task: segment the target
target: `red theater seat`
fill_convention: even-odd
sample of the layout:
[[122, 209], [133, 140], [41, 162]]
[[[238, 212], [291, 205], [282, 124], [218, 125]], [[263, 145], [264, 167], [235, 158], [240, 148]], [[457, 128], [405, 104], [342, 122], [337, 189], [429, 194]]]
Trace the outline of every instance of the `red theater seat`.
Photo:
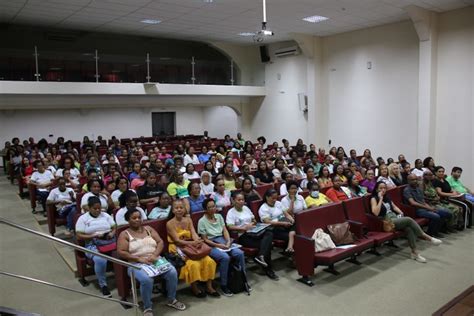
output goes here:
[[53, 237], [56, 231], [56, 226], [60, 226], [65, 225], [67, 221], [66, 218], [61, 218], [57, 212], [56, 206], [54, 205], [48, 205], [47, 208], [47, 220], [49, 233], [50, 233]]
[[342, 203], [332, 204], [315, 209], [310, 209], [296, 214], [296, 230], [297, 234], [295, 240], [295, 259], [298, 272], [302, 277], [298, 280], [311, 287], [313, 283], [308, 277], [314, 274], [314, 268], [319, 265], [328, 266], [327, 272], [338, 274], [334, 267], [334, 263], [350, 257], [350, 261], [356, 264], [360, 264], [356, 259], [357, 255], [370, 248], [375, 244], [373, 239], [363, 237], [362, 228], [363, 224], [358, 222], [349, 221], [351, 232], [359, 239], [354, 242], [354, 247], [344, 249], [338, 248], [322, 252], [315, 253], [314, 241], [311, 237], [317, 228], [321, 228], [327, 232], [327, 225], [341, 223], [348, 221], [345, 216]]
[[375, 247], [379, 246], [388, 241], [390, 241], [400, 236], [402, 234], [398, 232], [387, 232], [383, 231], [383, 225], [382, 220], [370, 214], [367, 214], [366, 209], [364, 205], [363, 198], [355, 198], [342, 202], [347, 219], [358, 222], [362, 223], [366, 237], [374, 240], [374, 244], [373, 253], [377, 254]]

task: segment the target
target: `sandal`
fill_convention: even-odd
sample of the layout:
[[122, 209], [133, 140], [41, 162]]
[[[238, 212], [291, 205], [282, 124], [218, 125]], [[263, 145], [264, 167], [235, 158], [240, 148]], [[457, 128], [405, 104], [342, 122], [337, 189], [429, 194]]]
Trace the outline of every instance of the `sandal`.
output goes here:
[[182, 311], [186, 309], [186, 305], [185, 304], [180, 302], [176, 299], [172, 302], [171, 303], [167, 303], [167, 306], [174, 308], [178, 310]]
[[206, 292], [202, 291], [200, 291], [196, 293], [193, 292], [193, 295], [198, 298], [203, 298], [207, 296]]
[[283, 253], [288, 256], [290, 256], [294, 254], [294, 249], [286, 248], [288, 249], [285, 249]]
[[212, 297], [213, 297], [217, 298], [221, 296], [222, 295], [218, 294], [220, 293], [214, 290], [213, 292], [207, 291], [206, 290], [206, 294]]

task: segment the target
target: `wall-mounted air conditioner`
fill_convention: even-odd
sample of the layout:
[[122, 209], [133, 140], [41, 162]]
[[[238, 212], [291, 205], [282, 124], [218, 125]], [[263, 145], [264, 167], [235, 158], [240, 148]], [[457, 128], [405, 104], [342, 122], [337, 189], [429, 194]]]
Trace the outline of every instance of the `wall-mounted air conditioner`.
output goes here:
[[298, 46], [290, 46], [292, 47], [281, 48], [276, 50], [274, 54], [275, 54], [276, 57], [281, 57], [298, 55], [300, 54], [300, 50], [299, 50]]

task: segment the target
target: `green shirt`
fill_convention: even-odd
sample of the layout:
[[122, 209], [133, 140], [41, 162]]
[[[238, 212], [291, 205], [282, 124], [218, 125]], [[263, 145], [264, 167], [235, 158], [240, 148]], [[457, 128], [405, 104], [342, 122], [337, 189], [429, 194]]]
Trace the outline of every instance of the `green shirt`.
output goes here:
[[214, 214], [216, 221], [213, 223], [210, 222], [205, 215], [201, 217], [201, 218], [198, 223], [198, 233], [201, 235], [205, 235], [210, 239], [217, 237], [223, 236], [223, 232], [225, 224], [224, 221], [223, 217], [219, 214]]
[[182, 185], [178, 185], [177, 183], [173, 182], [168, 185], [167, 190], [167, 191], [170, 196], [176, 196], [179, 198], [184, 198], [189, 196], [188, 189], [187, 189], [190, 182], [189, 180], [184, 180], [184, 184]]
[[468, 193], [467, 189], [465, 187], [460, 180], [457, 180], [452, 177], [453, 176], [448, 176], [446, 179], [446, 180], [450, 185], [453, 190], [462, 194], [464, 193]]

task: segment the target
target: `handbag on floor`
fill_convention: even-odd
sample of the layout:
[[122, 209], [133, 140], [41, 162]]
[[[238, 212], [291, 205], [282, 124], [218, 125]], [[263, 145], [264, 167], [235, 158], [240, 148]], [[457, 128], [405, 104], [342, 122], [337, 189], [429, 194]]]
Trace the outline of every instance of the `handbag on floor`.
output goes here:
[[315, 242], [315, 252], [321, 252], [327, 250], [333, 249], [336, 247], [330, 236], [323, 231], [323, 230], [319, 228], [318, 227], [313, 234], [312, 238]]
[[343, 222], [345, 223], [340, 223], [328, 225], [327, 228], [329, 232], [330, 238], [334, 241], [335, 245], [341, 245], [350, 244], [354, 243], [355, 239], [351, 231], [350, 230], [350, 226], [348, 222]]

